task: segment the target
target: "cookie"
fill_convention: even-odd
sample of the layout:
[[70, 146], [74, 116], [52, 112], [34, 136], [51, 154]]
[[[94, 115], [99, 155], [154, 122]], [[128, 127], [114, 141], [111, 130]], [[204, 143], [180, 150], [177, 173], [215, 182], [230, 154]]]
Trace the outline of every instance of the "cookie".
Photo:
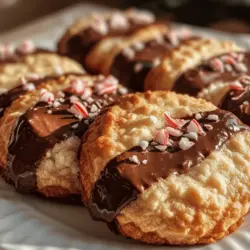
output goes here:
[[122, 84], [132, 89], [139, 91], [144, 91], [144, 82], [147, 75], [151, 69], [159, 65], [162, 59], [169, 54], [171, 50], [178, 46], [183, 42], [190, 39], [198, 39], [198, 37], [193, 36], [189, 30], [185, 29], [168, 29], [163, 29], [159, 30], [159, 33], [155, 33], [151, 32], [151, 36], [149, 36], [147, 40], [141, 40], [141, 35], [139, 34], [129, 43], [116, 55], [113, 61], [111, 68], [111, 74], [118, 78]]
[[158, 90], [173, 90], [179, 93], [185, 93], [191, 95], [197, 95], [205, 88], [209, 87], [210, 84], [216, 84], [216, 82], [224, 82], [235, 79], [240, 75], [247, 73], [249, 70], [249, 65], [248, 67], [250, 57], [249, 54], [239, 47], [234, 43], [230, 41], [220, 41], [209, 39], [198, 39], [194, 40], [191, 40], [175, 49], [156, 67], [149, 72], [145, 81], [145, 89]]
[[82, 65], [87, 66], [85, 62], [85, 57], [95, 45], [107, 37], [119, 37], [131, 34], [138, 29], [146, 26], [154, 22], [155, 18], [153, 14], [147, 11], [132, 9], [123, 12], [119, 11], [115, 11], [104, 15], [96, 13], [86, 18], [81, 19], [75, 22], [66, 32], [63, 36], [58, 43], [58, 50], [61, 54], [66, 55], [82, 63]]
[[59, 55], [54, 52], [38, 48], [30, 41], [26, 41], [15, 48], [13, 45], [0, 45], [0, 93], [3, 93], [19, 85], [22, 81], [22, 77], [31, 78], [40, 78], [52, 75], [58, 75], [69, 72], [76, 73], [83, 73], [84, 71], [82, 67], [76, 62], [66, 57]]
[[125, 236], [151, 244], [161, 244], [190, 245], [204, 243], [210, 243], [222, 238], [237, 228], [243, 220], [243, 216], [247, 214], [249, 209], [250, 167], [249, 159], [250, 141], [250, 134], [249, 127], [242, 124], [236, 116], [229, 112], [218, 109], [212, 104], [203, 100], [166, 91], [149, 92], [130, 94], [121, 98], [120, 103], [110, 108], [90, 126], [89, 132], [85, 134], [81, 150], [80, 169], [83, 197], [85, 203], [94, 219], [104, 221], [114, 230]]
[[40, 194], [46, 197], [59, 198], [64, 198], [80, 195], [80, 184], [78, 178], [78, 153], [82, 135], [83, 135], [103, 107], [115, 102], [119, 95], [126, 93], [126, 89], [120, 86], [115, 78], [110, 77], [68, 74], [57, 77], [44, 79], [42, 83], [34, 90], [27, 93], [16, 99], [6, 111], [0, 121], [0, 132], [1, 164], [3, 175], [6, 180], [14, 185], [17, 191], [25, 193], [35, 193]]

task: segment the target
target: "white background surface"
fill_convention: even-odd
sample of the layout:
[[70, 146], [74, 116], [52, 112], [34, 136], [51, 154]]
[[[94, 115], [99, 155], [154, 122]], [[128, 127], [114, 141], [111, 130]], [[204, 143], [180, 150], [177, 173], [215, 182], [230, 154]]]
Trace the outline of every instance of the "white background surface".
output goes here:
[[[34, 197], [21, 195], [16, 193], [13, 188], [6, 184], [0, 178], [0, 249], [31, 250], [62, 250], [66, 249], [103, 250], [131, 250], [164, 249], [168, 250], [173, 249], [178, 250], [182, 249], [195, 250], [246, 250], [250, 249], [250, 217], [248, 216], [245, 222], [239, 230], [215, 244], [205, 246], [185, 247], [158, 247], [150, 246], [132, 241], [112, 234], [103, 223], [92, 221], [85, 208], [81, 207], [59, 204], [51, 202]], [[51, 16], [45, 18], [20, 29], [16, 30], [0, 35], [0, 43], [5, 42], [11, 42], [16, 43], [24, 39], [29, 38], [33, 39], [38, 44], [50, 48], [55, 48], [55, 43], [69, 25], [77, 18], [85, 15], [94, 10], [101, 11], [105, 9], [99, 6], [82, 4], [69, 8]], [[250, 39], [248, 35], [232, 35], [224, 33], [214, 32], [198, 28], [193, 28], [198, 34], [211, 36], [215, 36], [220, 39], [225, 38], [234, 39], [242, 45], [250, 48]]]

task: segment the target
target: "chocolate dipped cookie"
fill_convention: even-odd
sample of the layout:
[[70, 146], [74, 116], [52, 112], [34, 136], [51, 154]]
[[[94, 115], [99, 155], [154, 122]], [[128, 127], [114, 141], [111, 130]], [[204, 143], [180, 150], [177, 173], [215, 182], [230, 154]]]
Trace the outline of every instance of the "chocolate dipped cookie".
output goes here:
[[37, 88], [23, 95], [14, 101], [4, 114], [0, 121], [1, 168], [4, 179], [13, 184], [18, 192], [27, 193], [37, 193], [47, 197], [58, 198], [67, 198], [80, 195], [80, 185], [78, 177], [78, 154], [82, 136], [99, 113], [102, 108], [115, 102], [120, 95], [124, 94], [127, 90], [119, 85], [117, 80], [113, 77], [93, 76], [74, 74], [68, 74], [57, 77], [46, 78], [41, 82]]
[[84, 71], [80, 64], [67, 57], [61, 56], [54, 52], [35, 47], [34, 43], [28, 40], [15, 47], [11, 44], [4, 45], [0, 45], [0, 94], [4, 93], [9, 90], [27, 81], [31, 83], [36, 80], [43, 77], [59, 75], [69, 72], [76, 73], [83, 73]]
[[153, 14], [144, 10], [130, 9], [123, 12], [121, 11], [114, 11], [110, 13], [106, 14], [94, 13], [88, 17], [76, 21], [67, 31], [58, 43], [58, 49], [61, 54], [66, 55], [78, 61], [83, 65], [90, 69], [86, 63], [85, 58], [88, 53], [99, 43], [108, 38], [109, 42], [108, 45], [110, 45], [109, 49], [117, 43], [124, 36], [132, 34], [137, 30], [155, 22], [155, 18]]
[[132, 94], [122, 97], [119, 104], [113, 106], [95, 120], [84, 138], [81, 151], [80, 172], [84, 202], [93, 218], [108, 223], [109, 227], [125, 236], [151, 244], [162, 244], [189, 245], [214, 242], [219, 239], [236, 230], [249, 210], [250, 173], [249, 168], [250, 132], [249, 127], [245, 125], [232, 113], [218, 109], [212, 104], [200, 99], [165, 91]]
[[[219, 41], [211, 39], [197, 39], [188, 41], [172, 51], [169, 55], [165, 57], [157, 67], [150, 71], [145, 81], [145, 88], [148, 90], [172, 90], [179, 93], [183, 93], [204, 98], [204, 95], [216, 91], [218, 95], [220, 95], [223, 83], [237, 79], [241, 75], [248, 73], [250, 67], [249, 60], [249, 54], [239, 47], [234, 42], [228, 41]], [[200, 93], [204, 91], [204, 94]]]

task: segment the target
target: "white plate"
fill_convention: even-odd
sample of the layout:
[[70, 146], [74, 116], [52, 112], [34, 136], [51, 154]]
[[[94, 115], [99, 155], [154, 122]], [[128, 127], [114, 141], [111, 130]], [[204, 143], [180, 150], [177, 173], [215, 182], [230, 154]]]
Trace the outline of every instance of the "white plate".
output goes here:
[[[31, 250], [38, 250], [42, 249], [55, 250], [71, 249], [98, 250], [127, 250], [164, 249], [168, 250], [172, 249], [179, 250], [187, 249], [192, 250], [220, 250], [224, 249], [229, 250], [246, 250], [250, 249], [250, 216], [247, 216], [245, 222], [238, 231], [225, 238], [217, 243], [203, 246], [187, 247], [155, 247], [142, 244], [112, 234], [103, 223], [92, 221], [85, 208], [54, 203], [31, 196], [26, 196], [16, 193], [13, 188], [6, 184], [0, 179], [0, 249]], [[39, 44], [52, 48], [55, 46], [55, 42], [69, 24], [76, 18], [82, 16], [88, 12], [93, 10], [103, 10], [103, 7], [94, 5], [78, 5], [38, 21], [23, 28], [5, 34], [0, 36], [0, 41], [9, 41], [7, 42], [19, 41], [28, 37], [33, 39]], [[225, 33], [215, 32], [198, 28], [193, 28], [200, 34], [214, 36], [218, 38], [226, 38], [235, 39], [243, 45], [248, 46], [249, 36], [243, 35], [235, 37]]]

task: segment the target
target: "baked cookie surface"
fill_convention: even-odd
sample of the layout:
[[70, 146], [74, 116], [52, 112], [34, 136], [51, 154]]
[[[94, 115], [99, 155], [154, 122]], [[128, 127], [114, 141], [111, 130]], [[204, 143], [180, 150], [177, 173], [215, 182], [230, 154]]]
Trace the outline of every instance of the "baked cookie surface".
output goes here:
[[209, 39], [198, 39], [196, 40], [191, 40], [175, 49], [156, 67], [149, 73], [145, 81], [145, 88], [153, 90], [171, 90], [192, 95], [196, 95], [203, 89], [207, 87], [212, 83], [220, 82], [224, 82], [230, 79], [234, 79], [244, 73], [248, 72], [249, 56], [242, 48], [240, 48], [234, 43], [230, 41], [220, 41]]
[[223, 237], [236, 229], [249, 209], [249, 180], [250, 176], [248, 151], [250, 146], [250, 134], [249, 127], [242, 124], [236, 116], [229, 112], [220, 110], [206, 101], [170, 92], [158, 91], [132, 94], [121, 98], [120, 104], [112, 107], [94, 122], [85, 136], [81, 151], [80, 170], [84, 201], [94, 219], [105, 221], [116, 230], [125, 236], [153, 244], [187, 244], [210, 243]]
[[81, 140], [80, 139], [103, 107], [115, 102], [116, 98], [127, 91], [124, 87], [119, 86], [117, 80], [113, 77], [93, 76], [72, 74], [68, 74], [57, 77], [44, 79], [35, 90], [29, 92], [16, 99], [6, 111], [0, 122], [1, 165], [5, 179], [14, 184], [17, 191], [27, 193], [38, 193], [48, 197], [58, 198], [71, 196], [80, 194], [80, 186], [78, 178], [78, 153]]
[[58, 55], [54, 52], [38, 48], [30, 41], [26, 41], [17, 47], [10, 45], [0, 46], [0, 88], [1, 94], [21, 84], [22, 82], [22, 78], [26, 78], [32, 80], [36, 80], [33, 78], [42, 78], [48, 76], [54, 76], [69, 72], [74, 73], [83, 73], [84, 69], [76, 62], [66, 57]]

